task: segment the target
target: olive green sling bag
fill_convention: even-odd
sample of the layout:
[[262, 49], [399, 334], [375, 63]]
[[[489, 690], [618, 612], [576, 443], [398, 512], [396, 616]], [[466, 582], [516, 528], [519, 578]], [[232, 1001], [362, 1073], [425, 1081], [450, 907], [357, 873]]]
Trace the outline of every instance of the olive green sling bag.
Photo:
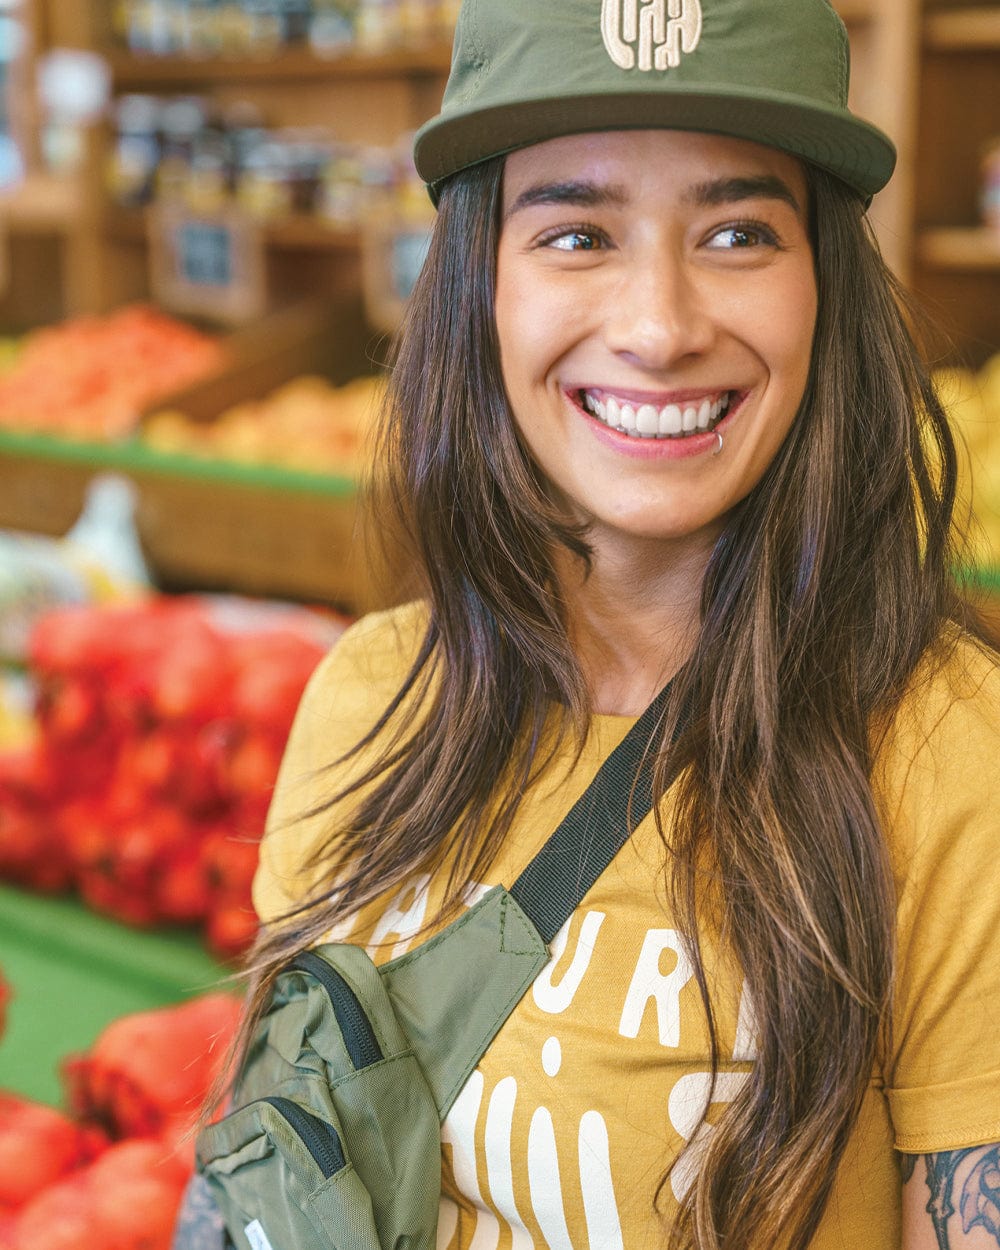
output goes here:
[[197, 1168], [210, 1188], [236, 1250], [432, 1250], [435, 1241], [441, 1178], [440, 1124], [496, 1034], [549, 959], [548, 945], [651, 807], [653, 762], [647, 749], [664, 709], [665, 690], [628, 732], [546, 844], [509, 890], [498, 885], [433, 939], [377, 968], [362, 947], [331, 943], [301, 953], [278, 975], [269, 1008], [257, 1031], [235, 1089], [232, 1113], [202, 1131], [197, 1142]]

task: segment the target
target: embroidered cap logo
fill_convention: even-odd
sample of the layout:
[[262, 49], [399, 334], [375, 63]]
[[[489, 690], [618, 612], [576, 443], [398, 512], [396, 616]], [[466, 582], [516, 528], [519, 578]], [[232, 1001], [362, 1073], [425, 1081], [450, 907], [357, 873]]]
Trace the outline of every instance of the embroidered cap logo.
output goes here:
[[702, 12], [700, 0], [602, 0], [602, 33], [605, 45], [613, 61], [624, 70], [638, 69], [643, 71], [675, 69], [680, 63], [682, 53], [687, 54], [695, 50], [701, 37], [702, 25]]

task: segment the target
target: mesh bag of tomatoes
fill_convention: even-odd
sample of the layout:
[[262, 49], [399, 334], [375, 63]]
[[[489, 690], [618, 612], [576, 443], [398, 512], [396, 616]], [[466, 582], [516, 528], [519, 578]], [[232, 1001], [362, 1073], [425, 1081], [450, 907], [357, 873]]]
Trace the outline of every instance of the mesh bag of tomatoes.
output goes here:
[[251, 630], [222, 623], [210, 600], [162, 597], [137, 604], [59, 609], [41, 619], [31, 639], [30, 662], [38, 691], [39, 736], [32, 748], [0, 757], [0, 876], [43, 891], [75, 888], [93, 908], [139, 927], [169, 922], [204, 925], [210, 947], [223, 957], [240, 952], [254, 935], [250, 888], [269, 800], [294, 713], [308, 678], [341, 625], [312, 633], [299, 625], [272, 621]]
[[237, 1025], [240, 1007], [236, 997], [214, 992], [179, 1005], [124, 1017], [108, 1026], [86, 1054], [67, 1058], [63, 1071], [70, 1113], [0, 1090], [0, 1250], [78, 1250], [82, 1247], [99, 1247], [103, 1250], [169, 1250], [183, 1191], [193, 1169], [192, 1126], [220, 1070]]

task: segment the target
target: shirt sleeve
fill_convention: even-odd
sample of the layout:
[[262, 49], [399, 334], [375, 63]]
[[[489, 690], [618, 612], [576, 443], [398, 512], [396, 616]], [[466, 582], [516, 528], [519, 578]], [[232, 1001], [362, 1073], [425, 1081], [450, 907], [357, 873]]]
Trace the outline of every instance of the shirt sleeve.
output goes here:
[[885, 768], [886, 818], [898, 891], [897, 966], [891, 1059], [886, 1072], [886, 1092], [898, 1151], [927, 1154], [1000, 1140], [1000, 795], [1000, 678], [992, 662], [969, 645], [958, 646], [944, 671], [929, 679], [901, 711], [902, 723], [889, 748]]
[[368, 616], [347, 631], [315, 670], [300, 701], [275, 786], [253, 886], [253, 903], [262, 924], [272, 923], [304, 900], [314, 884], [308, 865], [311, 853], [336, 834], [338, 806], [330, 803], [336, 793], [373, 762], [370, 754], [344, 759], [374, 725], [399, 688], [415, 656], [427, 619], [419, 604]]

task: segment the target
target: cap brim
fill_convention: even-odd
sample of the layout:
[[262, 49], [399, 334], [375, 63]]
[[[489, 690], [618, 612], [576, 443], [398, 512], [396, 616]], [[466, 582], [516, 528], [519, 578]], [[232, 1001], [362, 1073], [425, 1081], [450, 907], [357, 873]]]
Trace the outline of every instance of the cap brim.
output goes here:
[[612, 93], [526, 100], [463, 112], [455, 111], [427, 123], [417, 134], [414, 153], [417, 170], [435, 197], [442, 181], [464, 168], [535, 143], [567, 135], [604, 130], [664, 128], [717, 133], [745, 139], [789, 152], [834, 174], [868, 199], [887, 184], [895, 166], [896, 152], [892, 143], [881, 131], [844, 110], [828, 108], [793, 97], [728, 91]]

